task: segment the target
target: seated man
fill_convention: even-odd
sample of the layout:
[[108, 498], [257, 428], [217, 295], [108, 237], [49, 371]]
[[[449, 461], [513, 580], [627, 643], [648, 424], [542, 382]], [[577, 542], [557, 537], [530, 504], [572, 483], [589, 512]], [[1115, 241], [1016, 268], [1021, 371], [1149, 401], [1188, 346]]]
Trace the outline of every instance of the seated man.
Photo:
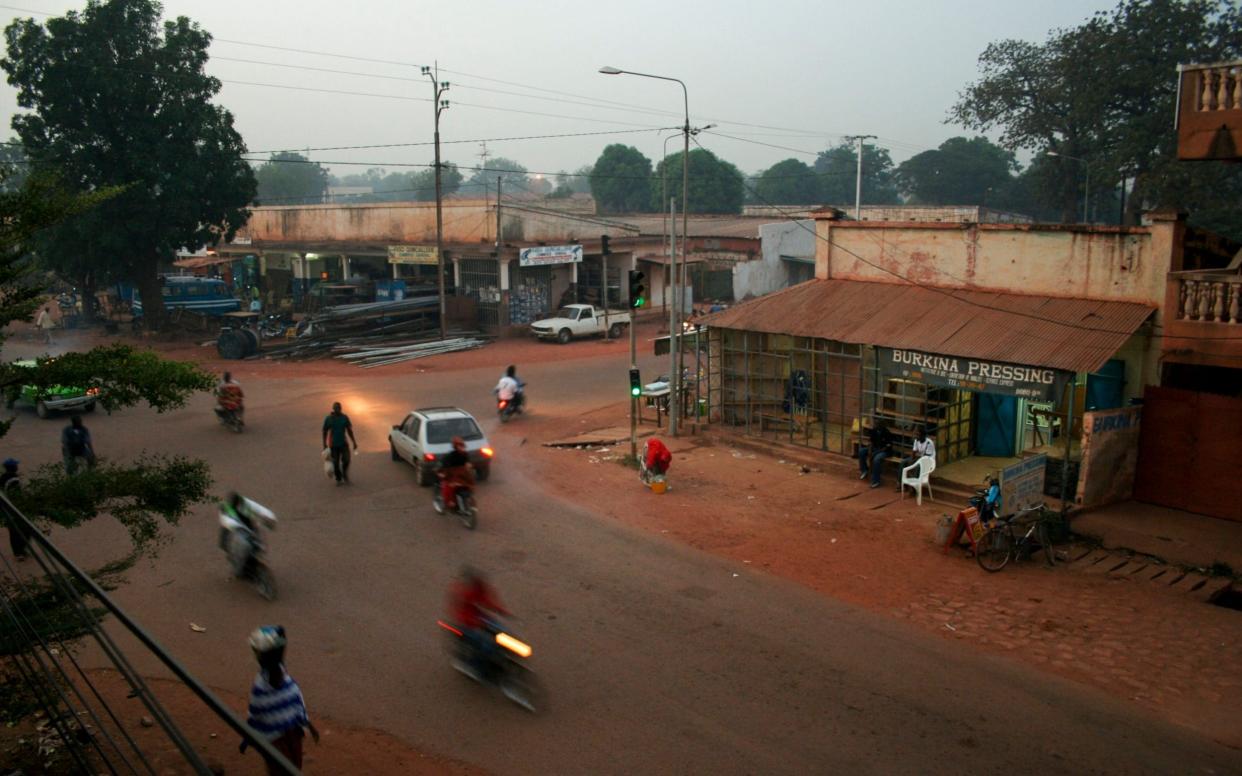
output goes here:
[[867, 422], [866, 434], [867, 442], [859, 447], [860, 480], [865, 479], [870, 472], [872, 481], [871, 488], [879, 488], [884, 460], [893, 454], [893, 436], [884, 423], [873, 415]]
[[[928, 437], [924, 427], [920, 427], [917, 432], [916, 438], [910, 455], [901, 457], [901, 468], [902, 472], [924, 457], [930, 457], [934, 463], [936, 455], [935, 442]], [[898, 487], [900, 490], [900, 481]]]
[[440, 481], [440, 489], [441, 502], [446, 509], [456, 509], [456, 492], [462, 487], [470, 487], [474, 484], [473, 469], [466, 448], [466, 443], [462, 437], [458, 436], [452, 439], [452, 451], [441, 459], [438, 474]]

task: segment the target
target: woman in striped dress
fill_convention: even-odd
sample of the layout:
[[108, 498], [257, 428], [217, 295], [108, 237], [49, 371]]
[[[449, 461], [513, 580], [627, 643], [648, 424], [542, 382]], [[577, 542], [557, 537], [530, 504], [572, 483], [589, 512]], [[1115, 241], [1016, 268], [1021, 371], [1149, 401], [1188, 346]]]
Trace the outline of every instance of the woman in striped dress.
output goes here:
[[[280, 626], [262, 626], [251, 634], [249, 641], [259, 663], [260, 670], [253, 683], [250, 695], [248, 724], [258, 733], [268, 738], [276, 749], [298, 768], [302, 767], [304, 730], [308, 729], [315, 743], [319, 742], [319, 733], [308, 717], [303, 696], [299, 686], [285, 671], [283, 664], [284, 650], [286, 643], [285, 630]], [[269, 762], [268, 774], [284, 773]], [[240, 750], [245, 751], [247, 742], [243, 742]]]

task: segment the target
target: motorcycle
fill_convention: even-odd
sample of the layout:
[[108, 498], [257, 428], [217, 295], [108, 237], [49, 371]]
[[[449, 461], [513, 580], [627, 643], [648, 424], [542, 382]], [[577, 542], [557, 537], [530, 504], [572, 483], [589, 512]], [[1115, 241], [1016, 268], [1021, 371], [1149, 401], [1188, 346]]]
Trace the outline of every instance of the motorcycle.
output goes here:
[[227, 409], [223, 407], [217, 406], [214, 410], [219, 422], [223, 425], [236, 433], [242, 433], [244, 426], [244, 418], [241, 410]]
[[525, 404], [525, 397], [524, 393], [525, 383], [521, 383], [518, 391], [512, 399], [508, 400], [497, 397], [497, 408], [498, 416], [501, 422], [505, 423], [515, 415], [523, 413]]
[[221, 527], [220, 546], [226, 553], [235, 576], [252, 584], [263, 598], [270, 601], [276, 599], [276, 585], [273, 575], [263, 560], [266, 548], [258, 529], [260, 522], [273, 531], [276, 526], [276, 517], [271, 511], [256, 502], [243, 498], [243, 507], [252, 519], [253, 528], [234, 517], [222, 508], [218, 512]]
[[[453, 511], [461, 521], [465, 528], [473, 530], [477, 524], [477, 509], [473, 494], [473, 484], [463, 483], [456, 484], [454, 495], [455, 505]], [[434, 489], [433, 506], [437, 514], [443, 515], [446, 509], [440, 485], [444, 478], [443, 472], [437, 474], [439, 482]]]
[[542, 692], [534, 674], [525, 662], [533, 654], [530, 646], [512, 634], [505, 631], [497, 620], [486, 620], [482, 633], [486, 640], [483, 644], [475, 643], [473, 634], [469, 636], [461, 629], [442, 620], [437, 624], [449, 633], [450, 641], [451, 667], [481, 684], [498, 688], [506, 698], [534, 714], [541, 702]]

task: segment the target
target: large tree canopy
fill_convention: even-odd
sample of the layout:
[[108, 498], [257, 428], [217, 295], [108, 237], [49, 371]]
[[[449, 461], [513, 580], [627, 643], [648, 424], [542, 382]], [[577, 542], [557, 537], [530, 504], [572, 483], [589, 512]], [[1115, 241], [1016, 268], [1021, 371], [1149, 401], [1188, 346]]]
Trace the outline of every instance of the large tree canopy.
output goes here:
[[462, 193], [471, 196], [483, 197], [486, 192], [495, 190], [498, 177], [502, 182], [502, 194], [519, 192], [528, 188], [529, 182], [527, 168], [514, 160], [504, 157], [490, 157], [485, 165], [479, 165], [482, 169], [476, 169], [467, 181], [461, 185]]
[[819, 203], [821, 199], [820, 178], [810, 166], [801, 161], [790, 158], [777, 163], [760, 174], [754, 184], [754, 189], [757, 201], [761, 204], [783, 205], [806, 205]]
[[[741, 212], [744, 198], [744, 186], [743, 175], [736, 166], [719, 158], [706, 149], [699, 148], [690, 150], [689, 175], [689, 212], [705, 214], [735, 214]], [[667, 175], [667, 195], [681, 199], [683, 177], [682, 170], [683, 152], [670, 155], [658, 165], [650, 185], [650, 202], [658, 206], [652, 209], [659, 211], [663, 181]], [[679, 211], [683, 205], [678, 202]]]
[[[837, 205], [854, 204], [856, 197], [857, 162], [857, 144], [845, 142], [837, 146], [821, 152], [814, 163], [814, 170], [820, 177], [820, 187], [821, 201], [826, 204]], [[864, 143], [861, 202], [867, 205], [885, 205], [898, 203], [899, 199], [893, 173], [893, 163], [888, 150], [869, 143]]]
[[1172, 127], [1179, 64], [1234, 59], [1242, 55], [1242, 6], [1223, 0], [1125, 0], [1109, 12], [1097, 14], [1076, 28], [1053, 31], [1042, 44], [1003, 39], [988, 46], [979, 58], [980, 80], [968, 85], [949, 114], [953, 121], [975, 130], [1000, 129], [1002, 146], [1043, 156], [1050, 150], [1060, 154], [1038, 193], [1043, 201], [1055, 204], [1066, 221], [1080, 216], [1088, 169], [1093, 193], [1109, 197], [1123, 175], [1136, 178], [1127, 216], [1132, 224], [1140, 208], [1164, 205], [1191, 208], [1191, 218], [1242, 236], [1242, 214], [1236, 206], [1242, 185], [1242, 168], [1218, 163], [1179, 164], [1175, 158], [1176, 137]]
[[91, 0], [84, 9], [39, 23], [31, 19], [17, 20], [6, 28], [7, 55], [0, 63], [17, 92], [21, 112], [11, 121], [36, 169], [53, 170], [66, 185], [81, 192], [124, 185], [120, 195], [58, 227], [92, 235], [96, 260], [110, 262], [117, 273], [133, 281], [141, 293], [146, 321], [154, 327], [163, 319], [163, 306], [157, 268], [183, 247], [194, 248], [228, 238], [245, 220], [256, 191], [254, 173], [242, 157], [245, 147], [228, 111], [212, 103], [221, 83], [204, 72], [210, 35], [184, 16], [161, 24], [161, 6], [152, 0]]
[[652, 175], [652, 162], [634, 147], [620, 144], [611, 144], [605, 148], [593, 166], [590, 178], [590, 190], [595, 200], [597, 211], [602, 214], [609, 214], [643, 212], [651, 206], [650, 179]]
[[897, 167], [896, 176], [900, 188], [918, 204], [941, 205], [978, 205], [987, 203], [990, 194], [998, 192], [1007, 185], [1018, 168], [1013, 152], [1000, 147], [983, 137], [953, 137], [942, 143], [938, 149], [925, 151], [912, 157]]
[[304, 155], [294, 152], [274, 152], [268, 161], [259, 166], [255, 173], [257, 184], [257, 205], [283, 205], [310, 204], [322, 202], [327, 190], [329, 178], [327, 170], [317, 163], [313, 163]]

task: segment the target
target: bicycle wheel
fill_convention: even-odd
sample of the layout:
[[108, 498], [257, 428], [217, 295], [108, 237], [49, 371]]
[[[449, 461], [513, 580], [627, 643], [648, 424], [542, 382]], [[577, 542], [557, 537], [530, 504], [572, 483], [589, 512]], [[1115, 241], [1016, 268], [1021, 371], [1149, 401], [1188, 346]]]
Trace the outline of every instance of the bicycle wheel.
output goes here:
[[996, 527], [987, 530], [976, 544], [976, 559], [980, 567], [989, 572], [996, 572], [1001, 570], [1008, 562], [1012, 554], [1013, 544], [1013, 539], [1008, 530], [1001, 527]]
[[1043, 550], [1047, 564], [1051, 567], [1056, 565], [1055, 552], [1051, 539], [1049, 527], [1046, 520], [1041, 519], [1037, 529], [1037, 537]]

